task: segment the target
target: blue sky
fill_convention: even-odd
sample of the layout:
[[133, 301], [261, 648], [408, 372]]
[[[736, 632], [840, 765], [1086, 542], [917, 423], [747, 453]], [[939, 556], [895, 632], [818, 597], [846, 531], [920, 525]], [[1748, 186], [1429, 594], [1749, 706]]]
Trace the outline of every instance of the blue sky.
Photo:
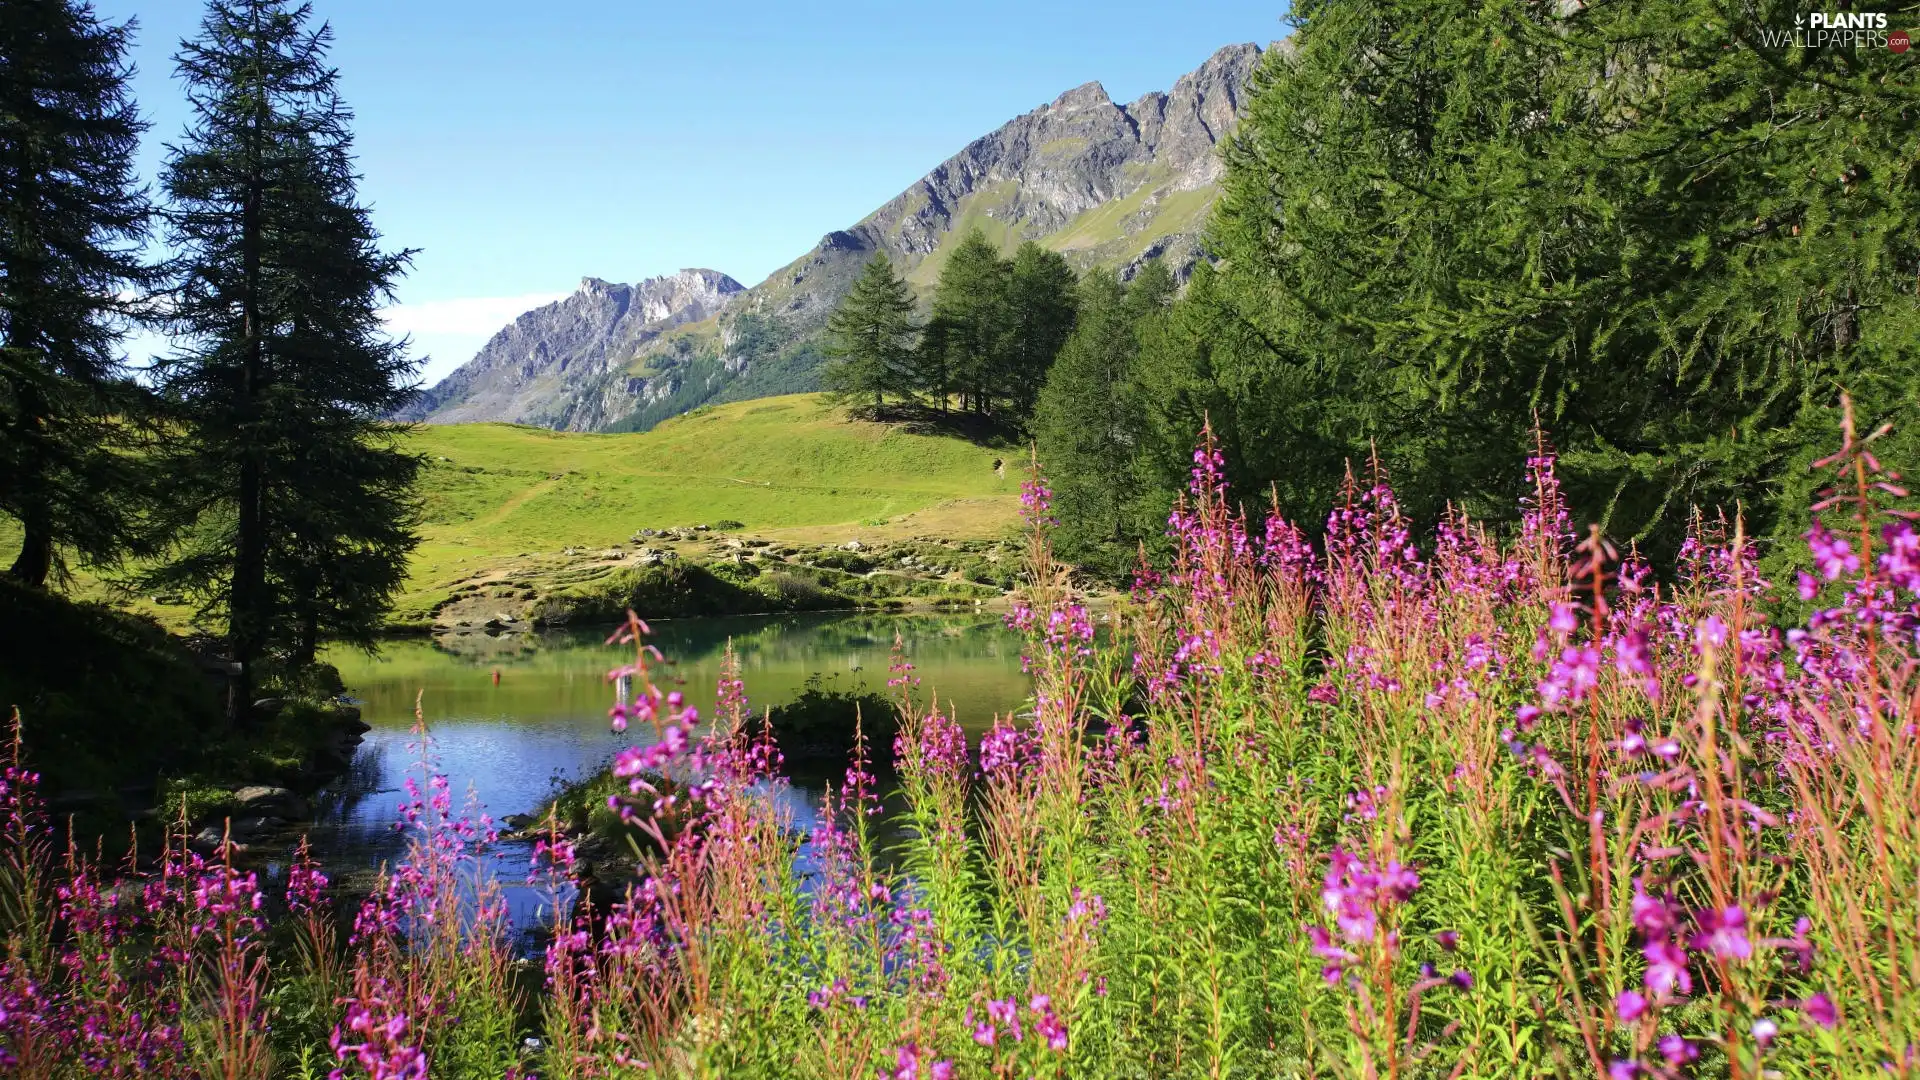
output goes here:
[[[1283, 8], [1270, 0], [1210, 0], [1186, 5], [1130, 0], [971, 0], [965, 4], [676, 0], [314, 0], [315, 16], [332, 24], [344, 95], [355, 111], [362, 190], [389, 245], [421, 248], [389, 320], [431, 355], [429, 381], [463, 362], [511, 316], [574, 290], [583, 274], [627, 282], [695, 265], [721, 270], [750, 285], [809, 249], [825, 232], [852, 224], [979, 135], [1083, 82], [1098, 79], [1120, 103], [1170, 84], [1224, 44], [1281, 37]], [[154, 126], [142, 151], [149, 179], [186, 120], [171, 57], [202, 16], [192, 0], [94, 0], [104, 18], [138, 17], [136, 96]]]

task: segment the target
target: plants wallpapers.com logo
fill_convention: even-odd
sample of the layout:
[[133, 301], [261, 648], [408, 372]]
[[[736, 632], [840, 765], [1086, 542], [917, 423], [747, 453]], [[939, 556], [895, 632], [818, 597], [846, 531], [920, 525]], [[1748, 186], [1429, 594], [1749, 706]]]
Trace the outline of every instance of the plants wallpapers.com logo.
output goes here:
[[1760, 32], [1761, 45], [1768, 48], [1884, 48], [1896, 53], [1905, 53], [1912, 46], [1908, 31], [1889, 29], [1887, 13], [1881, 12], [1816, 11], [1795, 15], [1794, 26], [1763, 28]]

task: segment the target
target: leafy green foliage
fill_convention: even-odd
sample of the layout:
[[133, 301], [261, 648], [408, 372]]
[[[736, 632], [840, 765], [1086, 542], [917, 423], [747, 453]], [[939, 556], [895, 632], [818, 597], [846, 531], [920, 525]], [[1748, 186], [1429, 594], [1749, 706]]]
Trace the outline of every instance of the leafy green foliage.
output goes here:
[[1073, 326], [1075, 275], [1064, 259], [1032, 242], [1022, 244], [1012, 260], [1001, 259], [994, 245], [977, 228], [966, 235], [943, 265], [932, 299], [932, 310], [918, 351], [917, 388], [945, 411], [954, 396], [964, 412], [1010, 418], [1016, 425], [1029, 419], [1040, 386]]
[[190, 766], [206, 731], [217, 726], [221, 708], [213, 686], [181, 644], [151, 622], [98, 605], [76, 604], [56, 595], [0, 578], [0, 608], [8, 613], [0, 622], [0, 715], [20, 709], [26, 743], [55, 790], [109, 790], [121, 784], [151, 782], [158, 770]]
[[779, 748], [790, 759], [824, 759], [839, 762], [847, 760], [853, 750], [856, 729], [863, 735], [872, 752], [887, 757], [899, 722], [892, 702], [884, 695], [867, 689], [863, 682], [848, 688], [829, 686], [823, 676], [816, 672], [808, 677], [799, 696], [791, 702], [769, 709], [767, 723]]
[[1122, 575], [1131, 565], [1140, 534], [1132, 526], [1133, 507], [1140, 494], [1133, 461], [1143, 436], [1144, 405], [1136, 399], [1140, 384], [1136, 357], [1149, 321], [1162, 319], [1172, 285], [1170, 275], [1155, 261], [1129, 289], [1110, 272], [1091, 270], [1079, 284], [1077, 321], [1041, 391], [1034, 424], [1037, 449], [1053, 479], [1057, 512], [1064, 524], [1057, 539], [1062, 556], [1111, 579]]

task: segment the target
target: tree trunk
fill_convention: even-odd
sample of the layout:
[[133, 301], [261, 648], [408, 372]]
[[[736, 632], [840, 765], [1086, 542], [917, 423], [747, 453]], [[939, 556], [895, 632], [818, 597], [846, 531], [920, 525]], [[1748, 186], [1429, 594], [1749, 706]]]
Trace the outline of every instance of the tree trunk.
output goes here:
[[295, 670], [303, 670], [312, 666], [316, 662], [318, 641], [317, 612], [312, 604], [308, 603], [302, 607], [299, 624], [299, 634], [292, 659]]
[[7, 574], [22, 584], [35, 588], [44, 586], [52, 567], [53, 542], [51, 532], [41, 520], [30, 519], [22, 523], [25, 533], [20, 551]]
[[47, 459], [44, 416], [47, 407], [42, 395], [29, 385], [20, 389], [17, 395], [19, 406], [23, 414], [19, 435], [28, 462], [23, 470], [30, 475], [22, 478], [32, 491], [37, 490], [19, 509], [19, 517], [24, 533], [21, 549], [7, 575], [32, 588], [44, 587], [53, 565], [54, 538], [44, 495], [47, 479], [45, 475]]
[[[263, 470], [258, 447], [258, 408], [264, 364], [264, 346], [261, 324], [261, 264], [262, 136], [268, 117], [264, 88], [256, 86], [255, 120], [249, 135], [247, 182], [242, 221], [243, 271], [242, 317], [245, 347], [238, 406], [240, 458], [237, 510], [235, 563], [229, 598], [229, 638], [238, 673], [229, 685], [228, 720], [235, 728], [249, 723], [254, 679], [253, 664], [260, 654], [264, 636], [265, 543], [262, 500]], [[254, 6], [252, 29], [256, 54], [261, 46], [258, 6]]]

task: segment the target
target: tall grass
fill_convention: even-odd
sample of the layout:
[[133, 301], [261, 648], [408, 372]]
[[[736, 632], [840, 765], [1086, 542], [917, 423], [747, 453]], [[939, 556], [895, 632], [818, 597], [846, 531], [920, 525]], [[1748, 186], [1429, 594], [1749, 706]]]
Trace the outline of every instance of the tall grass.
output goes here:
[[[1319, 549], [1281, 517], [1249, 522], [1230, 502], [1210, 436], [1196, 454], [1189, 497], [1172, 514], [1173, 562], [1148, 572], [1102, 636], [1049, 549], [1049, 493], [1037, 477], [1026, 486], [1029, 587], [1008, 620], [1029, 639], [1032, 720], [999, 719], [977, 748], [895, 657], [899, 850], [879, 850], [880, 795], [865, 738], [806, 836], [780, 809], [780, 756], [729, 661], [714, 718], [658, 685], [644, 623], [630, 619], [612, 725], [648, 736], [617, 758], [611, 809], [651, 836], [627, 899], [605, 911], [573, 898], [571, 841], [556, 826], [535, 854], [561, 917], [546, 948], [539, 1001], [519, 1001], [497, 893], [478, 868], [488, 826], [455, 813], [443, 779], [414, 790], [404, 815], [413, 849], [361, 908], [344, 955], [329, 936], [314, 868], [304, 866], [271, 933], [253, 877], [171, 847], [156, 870], [127, 869], [112, 889], [102, 868], [48, 851], [31, 775], [17, 761], [0, 792], [8, 937], [0, 988], [0, 1055], [15, 1075], [896, 1077], [1912, 1077], [1920, 992], [1920, 545], [1897, 485], [1849, 422], [1807, 532], [1814, 568], [1778, 595], [1738, 525], [1704, 520], [1669, 575], [1573, 527], [1545, 448], [1532, 459], [1524, 526], [1505, 539], [1456, 516], [1416, 539], [1383, 481], [1353, 482]], [[324, 1040], [292, 1021], [314, 1002], [332, 1003]], [[1782, 626], [1792, 595], [1811, 617]]]

